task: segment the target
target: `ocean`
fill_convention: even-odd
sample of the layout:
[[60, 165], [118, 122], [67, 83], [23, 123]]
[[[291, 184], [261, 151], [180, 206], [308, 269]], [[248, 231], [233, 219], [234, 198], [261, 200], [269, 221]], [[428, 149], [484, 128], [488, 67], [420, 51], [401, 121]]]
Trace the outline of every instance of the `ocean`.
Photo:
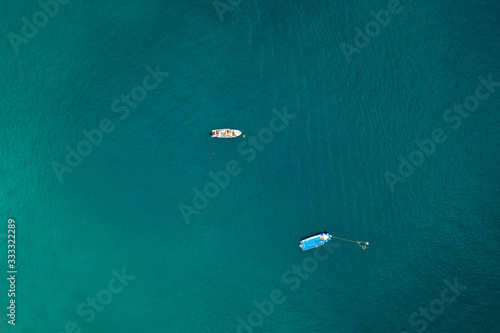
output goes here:
[[[281, 332], [499, 332], [500, 293], [499, 281], [500, 155], [500, 1], [395, 1], [264, 0], [136, 1], [23, 0], [1, 4], [2, 49], [0, 158], [2, 228], [0, 234], [2, 267], [0, 332], [32, 333], [205, 332], [234, 333]], [[337, 238], [318, 249], [304, 252], [297, 246], [301, 238], [326, 230]], [[217, 128], [236, 128], [246, 135], [230, 140], [211, 139], [207, 134]], [[364, 251], [356, 242], [370, 242]]]

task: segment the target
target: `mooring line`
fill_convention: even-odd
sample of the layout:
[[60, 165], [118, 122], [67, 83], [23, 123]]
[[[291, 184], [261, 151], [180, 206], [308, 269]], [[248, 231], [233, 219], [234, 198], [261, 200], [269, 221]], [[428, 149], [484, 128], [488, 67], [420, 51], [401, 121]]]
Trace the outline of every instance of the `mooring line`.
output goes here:
[[365, 250], [369, 244], [369, 242], [363, 242], [350, 240], [337, 237], [333, 237], [332, 235], [332, 238], [349, 242], [357, 243], [363, 250]]

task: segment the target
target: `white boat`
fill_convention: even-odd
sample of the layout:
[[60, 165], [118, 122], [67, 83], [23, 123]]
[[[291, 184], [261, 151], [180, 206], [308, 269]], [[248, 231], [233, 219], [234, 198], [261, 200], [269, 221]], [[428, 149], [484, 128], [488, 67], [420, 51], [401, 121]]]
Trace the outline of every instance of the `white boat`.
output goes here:
[[212, 130], [212, 133], [210, 133], [211, 137], [214, 138], [234, 138], [239, 136], [243, 133], [241, 131], [232, 129], [215, 129], [217, 130]]

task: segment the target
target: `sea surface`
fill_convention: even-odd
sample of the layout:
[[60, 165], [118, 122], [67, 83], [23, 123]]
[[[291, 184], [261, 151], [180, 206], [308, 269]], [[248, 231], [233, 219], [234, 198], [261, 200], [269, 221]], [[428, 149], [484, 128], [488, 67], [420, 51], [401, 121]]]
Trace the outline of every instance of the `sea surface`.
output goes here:
[[[499, 242], [500, 234], [500, 83], [500, 69], [500, 2], [495, 0], [390, 1], [304, 0], [274, 1], [267, 0], [107, 1], [47, 1], [46, 15], [36, 0], [1, 2], [0, 175], [0, 259], [4, 277], [0, 279], [0, 331], [29, 333], [208, 332], [228, 333], [277, 332], [500, 332]], [[16, 243], [15, 326], [9, 323], [7, 248], [8, 219], [15, 219]], [[320, 251], [302, 252], [297, 244], [301, 238], [323, 231], [348, 240], [370, 242], [365, 251], [355, 243], [335, 239]], [[232, 140], [209, 139], [208, 133], [215, 128], [237, 128], [246, 135]]]

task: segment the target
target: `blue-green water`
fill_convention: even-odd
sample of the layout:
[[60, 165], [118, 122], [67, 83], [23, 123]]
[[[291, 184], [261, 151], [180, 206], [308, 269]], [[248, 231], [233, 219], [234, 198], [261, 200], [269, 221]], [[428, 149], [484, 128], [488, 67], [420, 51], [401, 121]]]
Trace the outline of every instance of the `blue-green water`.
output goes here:
[[[5, 332], [284, 332], [499, 332], [500, 293], [499, 279], [500, 157], [500, 86], [482, 86], [480, 77], [500, 81], [500, 3], [496, 1], [405, 1], [399, 5], [382, 1], [221, 1], [218, 14], [211, 1], [85, 2], [69, 1], [44, 19], [36, 0], [0, 4], [2, 10], [1, 179], [1, 265], [7, 274], [7, 219], [16, 220], [16, 326], [8, 324], [9, 284], [2, 278], [0, 331]], [[302, 237], [325, 230], [338, 237], [371, 242], [365, 251], [355, 244], [335, 240], [324, 262], [296, 246]], [[199, 209], [185, 220], [178, 207], [193, 206], [194, 189], [201, 190], [213, 180], [208, 173], [224, 170], [233, 159], [234, 175], [215, 197], [197, 203]], [[108, 130], [90, 154], [57, 176], [53, 165], [66, 165], [67, 147], [77, 150], [85, 135], [101, 125]], [[207, 135], [212, 128], [239, 128], [247, 135], [234, 140], [211, 140]], [[390, 18], [379, 17], [385, 27], [372, 23], [371, 13], [389, 8], [394, 12]], [[420, 164], [401, 176], [398, 157]], [[469, 98], [475, 112], [453, 108], [478, 92], [483, 99]], [[35, 14], [41, 27], [23, 32], [23, 16], [32, 21]], [[139, 94], [148, 93], [142, 102], [121, 102], [121, 95]], [[268, 302], [262, 316], [253, 302], [278, 299], [271, 312]], [[355, 39], [356, 29], [368, 26], [371, 37]], [[416, 152], [415, 140], [427, 142], [428, 155]], [[285, 111], [291, 116], [286, 126], [275, 116]], [[341, 49], [357, 47], [347, 58]], [[145, 83], [151, 90], [132, 89]], [[424, 141], [435, 136], [441, 144]], [[150, 76], [157, 69], [168, 74]]]

